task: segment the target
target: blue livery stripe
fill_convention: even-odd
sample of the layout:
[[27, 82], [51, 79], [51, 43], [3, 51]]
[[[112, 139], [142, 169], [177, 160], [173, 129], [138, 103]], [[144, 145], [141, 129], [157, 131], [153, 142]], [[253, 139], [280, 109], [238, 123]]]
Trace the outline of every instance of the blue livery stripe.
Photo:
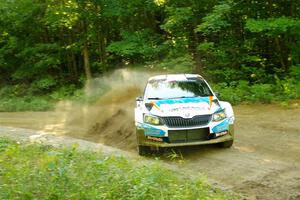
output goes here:
[[145, 135], [154, 136], [158, 136], [162, 137], [165, 136], [166, 132], [165, 131], [154, 127], [148, 124], [143, 123], [139, 123], [138, 126], [139, 128], [143, 128], [144, 130]]
[[212, 130], [214, 133], [219, 132], [225, 131], [229, 129], [229, 119], [225, 119], [224, 121], [217, 125], [212, 128]]
[[186, 103], [199, 103], [204, 102], [208, 104], [210, 103], [209, 97], [195, 97], [191, 98], [183, 98], [173, 99], [169, 99], [159, 100], [155, 101], [156, 105], [159, 106], [163, 104], [169, 104]]

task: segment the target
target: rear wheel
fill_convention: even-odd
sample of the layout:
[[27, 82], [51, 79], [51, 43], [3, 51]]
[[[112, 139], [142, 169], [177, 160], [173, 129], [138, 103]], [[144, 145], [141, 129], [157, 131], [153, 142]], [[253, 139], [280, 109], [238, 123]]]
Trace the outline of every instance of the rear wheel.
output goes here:
[[138, 153], [140, 156], [144, 156], [150, 153], [150, 147], [146, 146], [138, 145], [137, 149]]
[[223, 148], [230, 148], [233, 144], [233, 140], [228, 140], [230, 141], [224, 141], [226, 142], [219, 143], [219, 146]]

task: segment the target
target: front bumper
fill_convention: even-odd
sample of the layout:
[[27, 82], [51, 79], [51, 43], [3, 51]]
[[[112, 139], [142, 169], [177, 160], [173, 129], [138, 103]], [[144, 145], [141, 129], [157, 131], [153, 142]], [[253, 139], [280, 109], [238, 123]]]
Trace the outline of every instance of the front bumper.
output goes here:
[[[220, 143], [232, 140], [234, 140], [234, 127], [231, 123], [228, 127], [227, 134], [214, 138], [210, 139], [209, 134], [208, 135], [207, 139], [203, 140], [195, 141], [191, 141], [179, 142], [173, 143], [168, 141], [168, 137], [153, 137], [151, 136], [152, 139], [148, 139], [148, 137], [146, 133], [145, 135], [145, 130], [140, 128], [141, 129], [137, 128], [136, 131], [138, 145], [148, 146], [161, 147], [171, 147], [188, 146], [203, 145]], [[157, 138], [162, 139], [162, 141], [154, 140], [152, 140]]]

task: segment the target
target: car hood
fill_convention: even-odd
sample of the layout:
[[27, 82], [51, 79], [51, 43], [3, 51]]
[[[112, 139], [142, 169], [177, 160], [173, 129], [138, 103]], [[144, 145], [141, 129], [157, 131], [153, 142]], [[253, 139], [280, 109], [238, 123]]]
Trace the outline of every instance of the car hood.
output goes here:
[[216, 112], [221, 109], [219, 105], [218, 100], [213, 96], [209, 96], [211, 97], [199, 97], [187, 98], [169, 99], [150, 101], [146, 102], [146, 105], [150, 105], [151, 108], [149, 112], [154, 115], [165, 117], [163, 116], [179, 116], [185, 118], [191, 118], [197, 115], [203, 115], [212, 114]]

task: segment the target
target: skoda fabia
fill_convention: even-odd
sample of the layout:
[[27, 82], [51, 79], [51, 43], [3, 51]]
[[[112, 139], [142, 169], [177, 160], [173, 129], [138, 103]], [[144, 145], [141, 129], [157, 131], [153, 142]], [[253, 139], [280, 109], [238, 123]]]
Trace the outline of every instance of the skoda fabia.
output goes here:
[[135, 119], [136, 131], [138, 147], [138, 153], [143, 156], [152, 149], [157, 149], [161, 147], [173, 147], [212, 144], [218, 144], [223, 147], [231, 147], [234, 140], [234, 115], [231, 103], [218, 100], [216, 93], [215, 94], [202, 76], [195, 74], [175, 74], [173, 75], [161, 75], [152, 77], [149, 79], [144, 92], [144, 96], [136, 98]]

